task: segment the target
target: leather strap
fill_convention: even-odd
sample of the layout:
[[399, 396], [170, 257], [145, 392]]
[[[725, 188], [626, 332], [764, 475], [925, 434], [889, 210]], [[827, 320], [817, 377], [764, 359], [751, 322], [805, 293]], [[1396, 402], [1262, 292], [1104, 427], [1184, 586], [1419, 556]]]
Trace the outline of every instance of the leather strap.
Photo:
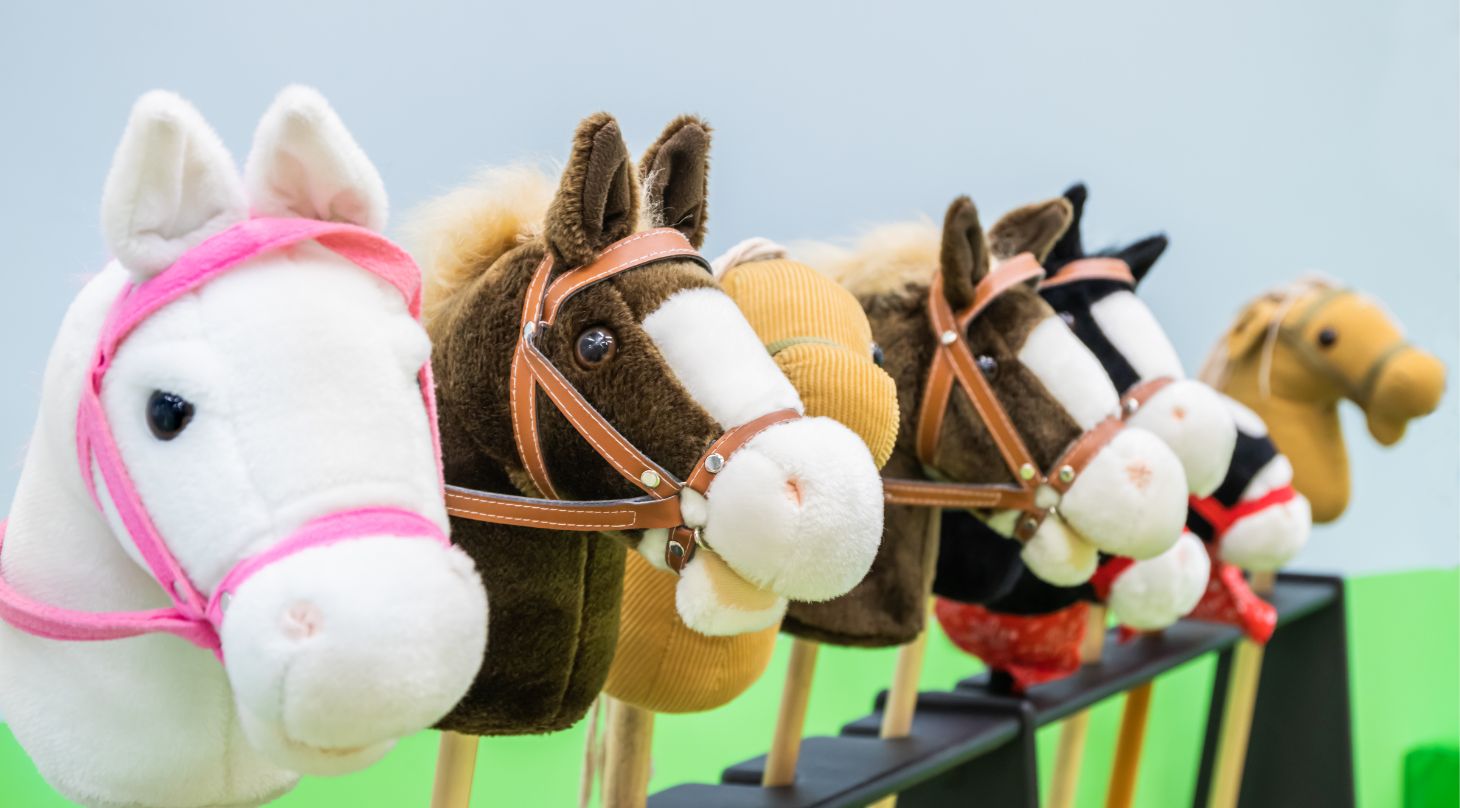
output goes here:
[[1090, 257], [1071, 261], [1063, 266], [1050, 277], [1042, 282], [1041, 286], [1045, 289], [1079, 281], [1103, 280], [1116, 282], [1135, 287], [1135, 278], [1127, 263], [1121, 259], [1113, 257]]
[[[509, 391], [514, 438], [525, 469], [545, 499], [445, 486], [448, 514], [478, 521], [546, 529], [599, 532], [661, 528], [670, 530], [664, 562], [677, 573], [691, 560], [700, 541], [700, 530], [684, 525], [678, 494], [687, 485], [706, 497], [714, 478], [732, 455], [769, 427], [802, 417], [792, 409], [774, 411], [726, 431], [711, 444], [683, 483], [641, 451], [594, 408], [536, 345], [541, 332], [552, 325], [562, 305], [580, 290], [638, 267], [669, 259], [692, 259], [709, 269], [709, 264], [679, 231], [667, 227], [632, 235], [608, 247], [590, 264], [564, 272], [553, 280], [554, 260], [549, 251], [534, 271], [524, 299], [519, 336], [512, 361]], [[570, 424], [618, 473], [646, 493], [641, 498], [564, 502], [552, 483], [542, 453], [536, 414], [536, 393], [540, 389]]]
[[980, 484], [884, 478], [884, 501], [893, 504], [944, 508], [1021, 511], [1014, 528], [1015, 539], [1029, 541], [1051, 511], [1037, 504], [1038, 490], [1046, 485], [1063, 496], [1096, 454], [1124, 427], [1121, 419], [1111, 416], [1087, 431], [1071, 444], [1049, 472], [1038, 468], [1009, 415], [978, 366], [965, 336], [974, 319], [1001, 295], [1021, 285], [1039, 283], [1044, 272], [1032, 255], [1025, 253], [1003, 263], [978, 283], [971, 305], [955, 315], [945, 297], [941, 275], [935, 276], [930, 285], [927, 308], [936, 346], [926, 382], [917, 424], [916, 449], [919, 461], [935, 475], [934, 455], [955, 382], [968, 398], [989, 432], [1014, 479], [1014, 484]]
[[1168, 386], [1175, 381], [1175, 377], [1163, 376], [1150, 379], [1140, 382], [1126, 391], [1121, 400], [1121, 409], [1122, 417], [1129, 419], [1142, 407]]

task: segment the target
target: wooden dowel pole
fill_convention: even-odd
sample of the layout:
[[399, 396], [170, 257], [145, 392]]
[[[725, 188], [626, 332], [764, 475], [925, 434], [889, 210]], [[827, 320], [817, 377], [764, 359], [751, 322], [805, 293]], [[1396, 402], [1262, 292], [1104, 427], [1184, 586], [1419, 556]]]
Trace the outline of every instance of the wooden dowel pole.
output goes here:
[[[1080, 768], [1082, 761], [1089, 720], [1088, 710], [1083, 710], [1069, 718], [1063, 723], [1053, 771], [1048, 808], [1074, 808]], [[1086, 629], [1080, 652], [1081, 664], [1094, 664], [1101, 659], [1106, 632], [1106, 612], [1104, 606], [1092, 605], [1088, 609]]]
[[470, 801], [479, 739], [475, 736], [465, 735], [447, 731], [441, 733], [431, 806], [435, 808], [468, 808]]
[[605, 808], [642, 808], [646, 805], [650, 772], [653, 723], [653, 712], [611, 698], [607, 698], [607, 731], [601, 805]]
[[[1244, 638], [1235, 647], [1229, 683], [1213, 766], [1211, 786], [1208, 803], [1209, 808], [1235, 808], [1238, 800], [1258, 688], [1264, 647]], [[1251, 587], [1255, 594], [1270, 596], [1275, 586], [1275, 572], [1253, 573]]]
[[1107, 795], [1106, 808], [1129, 808], [1133, 805], [1141, 756], [1146, 729], [1154, 681], [1149, 681], [1127, 692]]
[[[907, 737], [911, 732], [916, 706], [919, 681], [925, 655], [931, 617], [925, 616], [924, 628], [914, 640], [899, 649], [892, 683], [884, 706], [882, 722], [879, 733], [880, 738], [887, 739]], [[941, 509], [932, 509], [927, 526], [926, 541], [937, 542], [941, 539]], [[871, 808], [895, 808], [898, 796], [894, 793], [872, 804]]]
[[777, 721], [761, 784], [766, 787], [787, 786], [794, 782], [819, 645], [812, 641], [797, 638], [793, 640]]

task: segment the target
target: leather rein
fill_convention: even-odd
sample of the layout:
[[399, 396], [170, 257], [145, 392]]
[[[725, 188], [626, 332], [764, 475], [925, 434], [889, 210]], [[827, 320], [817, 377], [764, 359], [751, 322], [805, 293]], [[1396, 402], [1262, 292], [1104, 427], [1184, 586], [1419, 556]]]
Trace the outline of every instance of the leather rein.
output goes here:
[[[1024, 443], [1008, 413], [979, 367], [965, 335], [973, 321], [996, 299], [1019, 286], [1040, 284], [1046, 273], [1033, 255], [1025, 252], [1000, 264], [976, 285], [972, 304], [956, 314], [945, 296], [941, 274], [935, 276], [929, 290], [927, 308], [935, 346], [918, 417], [916, 439], [917, 456], [930, 475], [937, 475], [934, 457], [955, 382], [966, 395], [991, 436], [1015, 482], [1011, 483], [974, 483], [884, 478], [884, 500], [890, 504], [977, 510], [1014, 510], [1020, 512], [1014, 528], [1014, 539], [1030, 541], [1047, 516], [1056, 510], [1058, 498], [1066, 494], [1088, 464], [1124, 427], [1122, 416], [1128, 417], [1172, 380], [1164, 378], [1149, 380], [1131, 389], [1123, 399], [1120, 414], [1111, 415], [1077, 437], [1049, 469], [1041, 469]], [[1097, 277], [1110, 278], [1123, 268], [1125, 281], [1134, 283], [1127, 266], [1117, 259], [1084, 259], [1093, 262], [1067, 279], [1065, 273], [1045, 284]], [[1040, 491], [1046, 487], [1054, 491], [1056, 505], [1041, 504]]]
[[[509, 393], [514, 439], [525, 470], [544, 498], [480, 491], [447, 484], [446, 499], [448, 513], [465, 519], [543, 529], [594, 532], [663, 528], [669, 531], [664, 562], [677, 573], [691, 560], [701, 539], [701, 527], [686, 525], [680, 507], [680, 491], [686, 487], [706, 497], [712, 481], [731, 456], [768, 427], [803, 417], [793, 409], [777, 410], [726, 431], [710, 445], [684, 480], [679, 480], [630, 442], [584, 397], [539, 348], [538, 339], [553, 325], [562, 306], [579, 291], [628, 271], [666, 260], [691, 260], [709, 269], [709, 263], [677, 229], [660, 228], [631, 235], [605, 248], [592, 263], [553, 276], [554, 260], [550, 249], [535, 270], [524, 299], [519, 336], [512, 358]], [[600, 456], [644, 494], [631, 498], [596, 500], [562, 500], [547, 471], [538, 430], [537, 395], [539, 389]]]

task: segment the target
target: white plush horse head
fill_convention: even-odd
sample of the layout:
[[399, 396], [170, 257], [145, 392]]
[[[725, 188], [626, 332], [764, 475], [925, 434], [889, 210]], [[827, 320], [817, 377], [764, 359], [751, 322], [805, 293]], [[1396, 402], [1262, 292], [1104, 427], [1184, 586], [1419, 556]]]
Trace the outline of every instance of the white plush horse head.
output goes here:
[[[99, 381], [99, 402], [136, 499], [181, 572], [170, 596], [117, 497], [118, 487], [92, 462], [88, 481], [77, 463], [78, 410], [93, 379], [93, 358], [121, 295], [148, 289], [148, 280], [256, 224], [289, 220], [335, 222], [375, 250], [384, 251], [385, 196], [379, 175], [322, 97], [306, 88], [289, 88], [263, 117], [242, 178], [219, 140], [193, 108], [171, 93], [150, 93], [136, 103], [103, 196], [103, 229], [116, 259], [85, 287], [67, 314], [46, 373], [41, 410], [3, 544], [5, 585], [35, 602], [98, 614], [183, 607], [189, 596], [208, 598], [213, 622], [199, 624], [213, 645], [158, 633], [92, 642], [47, 638], [0, 621], [0, 711], [47, 780], [69, 798], [92, 806], [207, 806], [260, 804], [291, 788], [298, 774], [354, 771], [381, 757], [397, 738], [432, 725], [461, 698], [480, 665], [485, 648], [486, 596], [470, 560], [443, 541], [446, 525], [428, 385], [429, 342], [417, 319], [420, 293], [367, 267], [370, 256], [326, 247], [324, 237], [263, 251], [146, 315], [121, 341]], [[358, 526], [349, 536], [319, 539], [319, 525], [344, 514]], [[414, 528], [399, 530], [374, 518], [381, 512]]]

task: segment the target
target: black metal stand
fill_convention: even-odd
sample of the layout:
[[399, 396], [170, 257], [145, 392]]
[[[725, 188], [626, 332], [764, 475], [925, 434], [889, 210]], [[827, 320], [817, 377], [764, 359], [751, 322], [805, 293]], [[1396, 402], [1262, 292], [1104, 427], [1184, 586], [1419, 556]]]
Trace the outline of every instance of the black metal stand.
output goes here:
[[[1036, 687], [1024, 698], [991, 693], [984, 675], [962, 681], [952, 692], [921, 692], [911, 735], [905, 739], [879, 740], [881, 695], [874, 713], [844, 726], [839, 737], [811, 737], [803, 742], [795, 785], [768, 789], [759, 786], [764, 756], [727, 768], [720, 785], [684, 784], [650, 796], [651, 808], [824, 808], [865, 805], [898, 792], [900, 808], [979, 805], [1038, 808], [1035, 731], [1207, 653], [1221, 653], [1197, 791], [1196, 808], [1204, 808], [1231, 649], [1240, 636], [1237, 629], [1185, 620], [1162, 633], [1123, 643], [1111, 636], [1101, 662], [1063, 680]], [[1320, 806], [1338, 808], [1354, 805], [1343, 590], [1341, 578], [1288, 574], [1280, 576], [1273, 597], [1280, 626], [1266, 650], [1241, 795], [1242, 808], [1277, 806]]]

